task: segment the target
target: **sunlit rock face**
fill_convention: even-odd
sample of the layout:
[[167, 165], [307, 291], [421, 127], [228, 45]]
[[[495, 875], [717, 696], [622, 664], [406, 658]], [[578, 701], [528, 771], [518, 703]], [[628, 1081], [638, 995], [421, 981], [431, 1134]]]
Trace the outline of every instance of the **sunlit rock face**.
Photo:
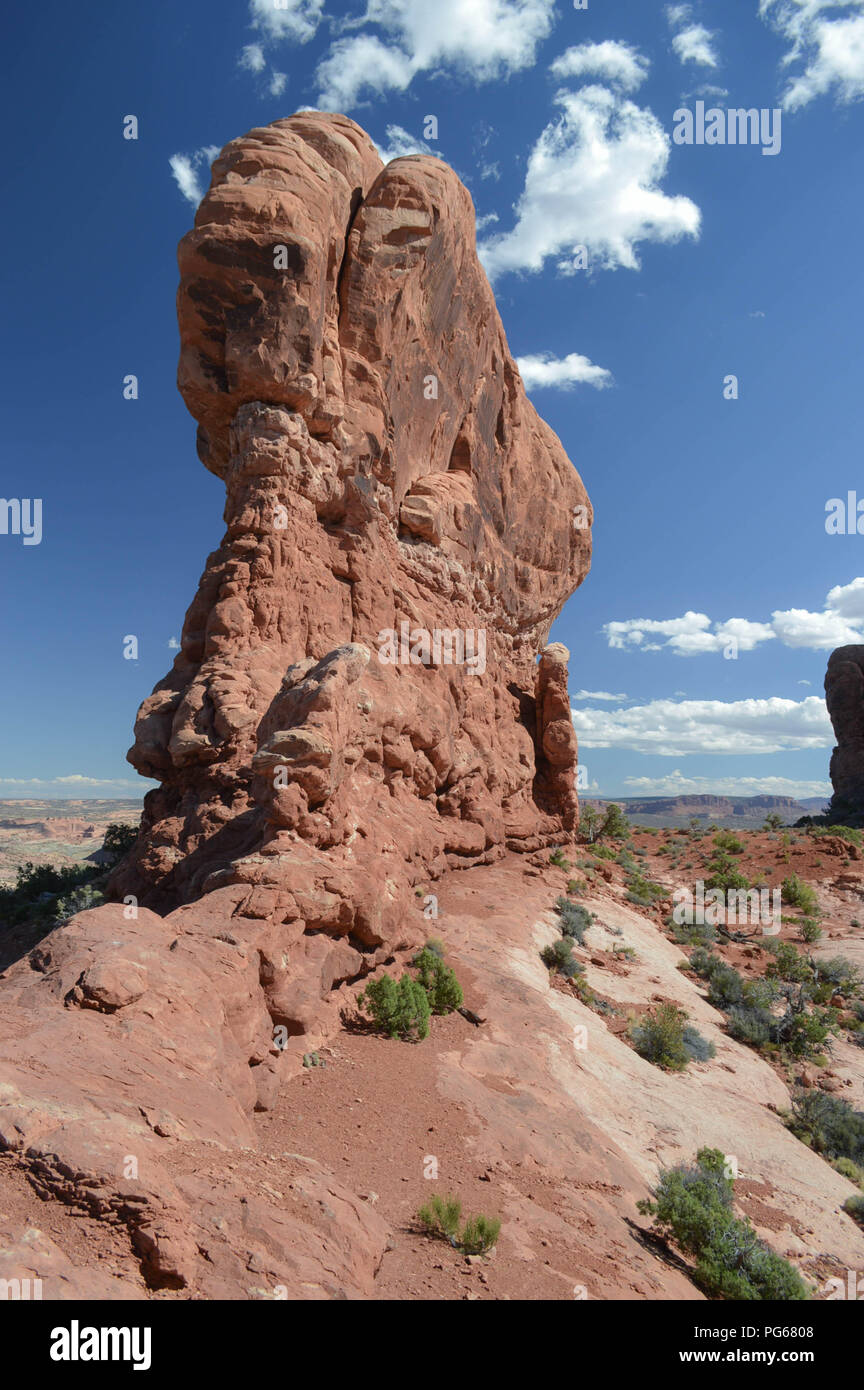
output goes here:
[[332, 958], [316, 946], [315, 976], [349, 979], [370, 966], [368, 956], [402, 941], [418, 916], [413, 887], [443, 871], [561, 842], [574, 828], [576, 744], [569, 713], [566, 648], [546, 645], [551, 624], [589, 568], [591, 510], [582, 482], [555, 435], [528, 401], [475, 247], [475, 216], [470, 196], [450, 167], [432, 157], [407, 157], [383, 166], [369, 137], [345, 117], [306, 112], [230, 142], [214, 164], [212, 184], [179, 251], [180, 390], [198, 425], [199, 456], [226, 484], [226, 535], [206, 565], [172, 670], [140, 708], [130, 762], [162, 786], [148, 795], [140, 844], [113, 887], [162, 912], [228, 886], [247, 885], [260, 919], [295, 926], [290, 956], [309, 951], [309, 934], [325, 931]]

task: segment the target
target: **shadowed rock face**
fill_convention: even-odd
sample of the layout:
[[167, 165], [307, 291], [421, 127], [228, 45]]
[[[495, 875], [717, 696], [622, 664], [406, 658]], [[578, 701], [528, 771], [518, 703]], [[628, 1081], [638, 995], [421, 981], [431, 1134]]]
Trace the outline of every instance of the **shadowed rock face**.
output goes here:
[[340, 936], [361, 950], [390, 945], [403, 928], [409, 887], [442, 871], [561, 841], [574, 826], [576, 744], [569, 713], [566, 649], [556, 644], [543, 653], [551, 623], [589, 568], [589, 502], [574, 466], [526, 397], [475, 249], [474, 206], [454, 172], [435, 158], [409, 157], [383, 167], [368, 136], [345, 117], [308, 113], [256, 130], [228, 145], [214, 164], [212, 185], [179, 249], [180, 390], [198, 423], [199, 456], [226, 484], [226, 537], [207, 563], [173, 669], [141, 708], [129, 761], [163, 786], [147, 796], [142, 842], [114, 886], [161, 912], [228, 885], [268, 888], [260, 913]]
[[826, 703], [837, 743], [831, 755], [830, 776], [834, 792], [828, 814], [834, 821], [857, 825], [864, 823], [864, 646], [850, 645], [836, 649], [830, 656], [825, 679]]

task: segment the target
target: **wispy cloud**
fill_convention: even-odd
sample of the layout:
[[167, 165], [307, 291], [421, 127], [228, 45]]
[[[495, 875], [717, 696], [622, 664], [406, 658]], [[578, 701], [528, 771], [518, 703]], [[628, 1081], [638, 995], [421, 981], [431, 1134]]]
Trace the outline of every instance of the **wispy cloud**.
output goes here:
[[205, 164], [209, 166], [221, 151], [219, 146], [205, 146], [191, 154], [178, 153], [171, 157], [169, 161], [171, 172], [183, 197], [191, 203], [197, 206], [203, 196], [204, 190], [201, 183], [201, 178]]
[[753, 777], [713, 777], [687, 776], [677, 769], [670, 774], [660, 777], [625, 777], [623, 784], [636, 796], [652, 796], [715, 795], [719, 796], [744, 797], [763, 795], [794, 798], [825, 797], [827, 801], [831, 795], [831, 784], [826, 780], [804, 780], [775, 776]]

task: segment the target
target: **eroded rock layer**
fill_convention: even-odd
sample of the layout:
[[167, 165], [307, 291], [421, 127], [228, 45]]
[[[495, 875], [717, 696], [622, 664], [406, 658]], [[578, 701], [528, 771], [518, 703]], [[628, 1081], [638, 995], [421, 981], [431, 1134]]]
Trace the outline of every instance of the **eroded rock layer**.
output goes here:
[[408, 157], [383, 166], [369, 138], [345, 117], [306, 112], [229, 143], [213, 166], [213, 182], [179, 251], [180, 390], [199, 425], [200, 458], [226, 482], [226, 537], [209, 561], [186, 620], [175, 667], [141, 708], [129, 761], [163, 785], [147, 797], [141, 846], [116, 882], [117, 891], [162, 912], [233, 883], [270, 890], [261, 914], [346, 940], [356, 952], [386, 946], [403, 932], [407, 892], [419, 877], [560, 841], [574, 827], [576, 745], [567, 702], [567, 649], [546, 645], [549, 626], [588, 568], [590, 504], [559, 441], [528, 402], [476, 251], [472, 202], [454, 172], [437, 158]]

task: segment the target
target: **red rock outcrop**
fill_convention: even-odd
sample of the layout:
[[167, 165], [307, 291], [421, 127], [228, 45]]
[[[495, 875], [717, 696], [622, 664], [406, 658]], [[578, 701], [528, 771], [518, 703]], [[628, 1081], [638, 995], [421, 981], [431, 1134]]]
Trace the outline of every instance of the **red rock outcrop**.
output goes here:
[[208, 561], [172, 671], [141, 708], [129, 761], [163, 785], [147, 797], [139, 850], [116, 880], [116, 890], [162, 912], [232, 883], [258, 890], [253, 914], [336, 939], [339, 979], [365, 968], [360, 954], [404, 937], [412, 884], [451, 867], [490, 862], [507, 847], [533, 849], [565, 839], [574, 826], [576, 746], [567, 697], [567, 650], [556, 644], [541, 657], [551, 623], [588, 569], [590, 538], [575, 518], [591, 514], [583, 486], [557, 439], [527, 399], [475, 248], [474, 207], [455, 173], [437, 158], [409, 156], [383, 167], [369, 138], [345, 117], [306, 112], [229, 143], [213, 166], [213, 182], [179, 251], [180, 389], [197, 421], [200, 458], [226, 482], [226, 537]]
[[830, 777], [834, 791], [828, 814], [834, 822], [856, 825], [864, 823], [864, 645], [849, 645], [837, 649], [830, 655], [825, 680], [826, 703], [837, 743], [832, 753], [830, 764]]
[[348, 119], [310, 112], [231, 142], [214, 164], [212, 185], [180, 250], [181, 393], [198, 421], [199, 455], [226, 482], [225, 539], [208, 560], [173, 669], [140, 710], [130, 762], [162, 785], [147, 796], [139, 844], [112, 880], [119, 903], [79, 914], [6, 974], [0, 1037], [0, 1148], [18, 1154], [39, 1192], [126, 1228], [149, 1286], [193, 1287], [206, 1296], [255, 1297], [253, 1285], [285, 1284], [292, 1297], [368, 1296], [388, 1228], [327, 1170], [292, 1151], [291, 1211], [255, 1205], [236, 1181], [166, 1171], [159, 1157], [170, 1144], [253, 1150], [252, 1113], [273, 1107], [280, 1081], [332, 1032], [366, 974], [412, 948], [426, 933], [415, 889], [446, 872], [567, 840], [576, 825], [575, 744], [567, 694], [567, 649], [546, 643], [551, 623], [589, 566], [588, 497], [559, 442], [527, 400], [475, 249], [473, 204], [454, 172], [435, 158], [402, 158], [384, 168], [367, 136]]

